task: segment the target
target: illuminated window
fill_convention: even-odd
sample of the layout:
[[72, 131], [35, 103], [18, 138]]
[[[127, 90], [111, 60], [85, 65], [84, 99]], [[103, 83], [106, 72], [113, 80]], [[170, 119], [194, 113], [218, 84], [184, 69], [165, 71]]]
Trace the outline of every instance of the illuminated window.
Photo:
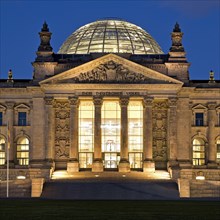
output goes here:
[[4, 125], [3, 124], [3, 114], [4, 113], [0, 112], [0, 126]]
[[202, 139], [198, 138], [193, 140], [193, 165], [204, 165], [205, 163], [205, 143]]
[[27, 125], [26, 112], [18, 112], [18, 126], [26, 126]]
[[219, 138], [216, 143], [217, 147], [217, 162], [220, 163], [220, 138]]
[[204, 126], [204, 114], [202, 113], [195, 113], [195, 125], [198, 126]]
[[79, 112], [79, 160], [80, 168], [91, 168], [92, 166], [93, 159], [94, 145], [94, 106], [92, 101], [80, 101]]
[[5, 163], [5, 154], [6, 156], [5, 151], [5, 146], [6, 144], [4, 139], [2, 138], [0, 138], [0, 165], [4, 165]]
[[104, 154], [104, 164], [105, 168], [117, 168], [118, 163], [120, 159], [120, 135], [121, 111], [119, 103], [119, 101], [104, 101], [102, 107], [102, 111], [101, 115], [102, 119], [102, 123], [101, 127], [102, 133], [102, 151]]
[[17, 144], [17, 156], [18, 164], [21, 165], [29, 165], [29, 140], [26, 138], [24, 137], [22, 137], [18, 139]]
[[143, 143], [143, 106], [141, 101], [130, 101], [128, 107], [128, 141], [129, 159], [131, 168], [142, 168], [142, 163]]

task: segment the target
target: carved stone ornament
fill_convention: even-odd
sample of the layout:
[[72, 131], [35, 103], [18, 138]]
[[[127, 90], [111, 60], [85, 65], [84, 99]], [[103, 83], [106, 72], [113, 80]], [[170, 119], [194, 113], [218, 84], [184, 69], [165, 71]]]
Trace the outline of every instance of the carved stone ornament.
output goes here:
[[153, 157], [155, 161], [167, 161], [167, 105], [166, 101], [162, 101], [160, 102], [154, 102], [153, 105], [153, 110], [152, 114], [153, 122]]
[[56, 101], [55, 108], [55, 158], [58, 159], [65, 159], [69, 158], [70, 138], [70, 124], [69, 126], [70, 120], [70, 109], [69, 102], [67, 101]]
[[45, 104], [48, 105], [53, 105], [53, 99], [54, 101], [53, 97], [45, 97], [44, 100], [45, 100]]
[[149, 97], [144, 97], [143, 101], [143, 105], [144, 109], [146, 107], [152, 107], [153, 103], [153, 98]]
[[121, 107], [127, 107], [129, 103], [129, 98], [127, 97], [122, 97], [120, 98], [120, 102], [119, 102]]
[[79, 102], [78, 97], [74, 96], [75, 97], [69, 97], [70, 105], [73, 105], [78, 107], [79, 106]]
[[94, 96], [93, 98], [93, 102], [96, 108], [97, 107], [101, 107], [103, 102], [103, 101], [102, 97], [100, 97]]
[[79, 76], [75, 77], [71, 80], [72, 82], [89, 83], [105, 82], [108, 83], [151, 83], [156, 81], [152, 79], [147, 77], [142, 74], [133, 72], [121, 64], [118, 64], [113, 61], [110, 61], [104, 64], [101, 64], [94, 69], [90, 71], [84, 73], [80, 73]]

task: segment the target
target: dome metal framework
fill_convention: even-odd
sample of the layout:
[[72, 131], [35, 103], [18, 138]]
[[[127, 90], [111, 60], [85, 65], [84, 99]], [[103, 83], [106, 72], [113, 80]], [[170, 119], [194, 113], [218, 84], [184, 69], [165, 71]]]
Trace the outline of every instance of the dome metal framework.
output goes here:
[[58, 52], [60, 54], [78, 54], [101, 53], [120, 53], [143, 54], [163, 54], [163, 52], [158, 44], [152, 37], [152, 36], [140, 27], [138, 26], [123, 20], [109, 19], [105, 19], [103, 20], [99, 20], [88, 24], [81, 27], [71, 34], [63, 44]]

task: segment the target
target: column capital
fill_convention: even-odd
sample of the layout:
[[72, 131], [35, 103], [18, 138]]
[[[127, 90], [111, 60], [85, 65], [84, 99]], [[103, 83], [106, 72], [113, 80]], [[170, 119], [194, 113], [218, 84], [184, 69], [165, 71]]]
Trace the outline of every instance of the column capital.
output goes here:
[[169, 107], [176, 107], [177, 105], [177, 98], [176, 97], [172, 97], [168, 99], [168, 103]]
[[70, 104], [70, 105], [77, 106], [78, 108], [79, 104], [79, 100], [77, 96], [70, 96], [72, 97], [68, 97]]
[[216, 102], [209, 102], [208, 105], [208, 110], [215, 110], [216, 106]]
[[123, 97], [120, 97], [120, 101], [119, 102], [121, 107], [127, 107], [129, 103], [129, 97], [125, 96], [121, 96]]
[[45, 100], [45, 104], [48, 105], [53, 105], [54, 103], [54, 98], [52, 97], [45, 97], [44, 100]]
[[15, 104], [14, 102], [6, 102], [7, 109], [13, 109]]
[[144, 109], [146, 107], [152, 107], [153, 103], [153, 98], [151, 97], [145, 96], [143, 99], [143, 105]]
[[93, 102], [96, 107], [101, 107], [103, 102], [103, 98], [100, 96], [93, 96]]

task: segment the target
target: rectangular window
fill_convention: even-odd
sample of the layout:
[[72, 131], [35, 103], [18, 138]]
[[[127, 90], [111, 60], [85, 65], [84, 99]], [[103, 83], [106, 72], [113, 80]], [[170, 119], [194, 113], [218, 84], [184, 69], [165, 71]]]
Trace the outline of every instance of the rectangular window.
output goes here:
[[202, 113], [196, 113], [195, 116], [195, 125], [198, 126], [204, 126], [204, 114]]
[[27, 122], [26, 117], [26, 112], [18, 112], [18, 126], [26, 126]]
[[94, 105], [92, 101], [80, 101], [79, 112], [79, 131], [78, 135], [79, 147], [79, 160], [80, 168], [91, 168], [93, 159], [94, 145]]
[[0, 126], [4, 125], [3, 124], [3, 114], [4, 113], [0, 112]]

